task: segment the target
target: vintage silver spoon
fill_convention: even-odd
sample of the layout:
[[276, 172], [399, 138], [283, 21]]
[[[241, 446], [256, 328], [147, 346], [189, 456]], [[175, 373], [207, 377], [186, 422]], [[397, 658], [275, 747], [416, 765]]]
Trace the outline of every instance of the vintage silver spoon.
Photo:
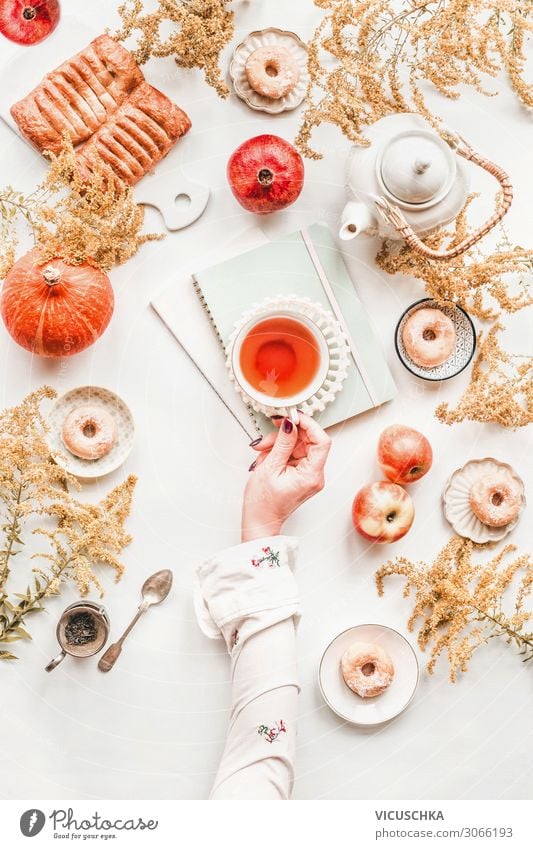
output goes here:
[[143, 600], [135, 616], [118, 641], [109, 646], [99, 661], [98, 668], [102, 671], [106, 672], [111, 670], [120, 654], [122, 650], [122, 646], [124, 641], [136, 623], [142, 615], [151, 605], [158, 604], [164, 600], [168, 595], [172, 585], [173, 575], [170, 570], [161, 570], [148, 577], [142, 587], [142, 596]]

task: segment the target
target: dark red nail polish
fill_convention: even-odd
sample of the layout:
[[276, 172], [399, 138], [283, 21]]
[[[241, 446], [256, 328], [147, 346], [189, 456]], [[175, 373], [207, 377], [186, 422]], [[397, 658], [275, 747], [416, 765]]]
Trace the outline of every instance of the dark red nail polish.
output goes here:
[[263, 437], [261, 436], [255, 439], [251, 442], [249, 444], [250, 447], [256, 447], [262, 441]]
[[248, 470], [249, 472], [253, 471], [256, 467], [257, 463], [257, 461], [253, 461]]
[[293, 425], [292, 421], [288, 418], [285, 418], [282, 425], [283, 430], [286, 434], [290, 434], [291, 433], [293, 429]]

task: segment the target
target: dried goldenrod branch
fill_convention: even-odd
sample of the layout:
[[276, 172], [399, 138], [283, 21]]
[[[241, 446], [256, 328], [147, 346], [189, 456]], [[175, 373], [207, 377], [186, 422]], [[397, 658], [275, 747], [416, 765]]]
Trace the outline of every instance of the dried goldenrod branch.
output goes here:
[[[440, 261], [420, 255], [403, 242], [385, 240], [376, 257], [378, 267], [390, 274], [411, 275], [423, 282], [428, 296], [439, 302], [457, 304], [473, 315], [485, 320], [497, 318], [502, 311], [511, 313], [533, 304], [533, 249], [512, 246], [504, 229], [500, 224], [501, 236], [493, 251], [485, 256], [476, 246], [451, 260]], [[476, 195], [470, 195], [465, 205], [452, 224], [424, 239], [430, 247], [439, 250], [454, 246], [468, 237], [475, 229], [468, 223], [468, 210]]]
[[450, 410], [448, 402], [440, 403], [435, 411], [436, 417], [445, 424], [451, 424], [468, 420], [480, 422], [492, 422], [504, 427], [523, 427], [533, 422], [533, 357], [529, 356], [510, 355], [502, 349], [498, 342], [498, 334], [504, 329], [500, 323], [496, 323], [489, 330], [484, 340], [480, 335], [481, 343], [472, 371], [470, 382], [455, 408]]
[[334, 123], [354, 143], [366, 145], [365, 127], [387, 114], [396, 111], [417, 111], [445, 134], [438, 117], [429, 109], [424, 94], [424, 86], [428, 83], [447, 98], [459, 98], [459, 86], [466, 84], [487, 95], [494, 94], [486, 90], [485, 83], [504, 69], [519, 100], [527, 106], [533, 105], [533, 87], [525, 82], [525, 42], [533, 27], [533, 3], [518, 0], [405, 0], [401, 3], [391, 0], [315, 0], [315, 5], [327, 11], [310, 41], [308, 58], [309, 80], [305, 112], [295, 144], [303, 155], [317, 159], [323, 156], [310, 146], [314, 129], [323, 123]]
[[[69, 487], [80, 488], [77, 480], [63, 471], [51, 456], [45, 436], [47, 427], [40, 411], [42, 401], [56, 397], [55, 391], [46, 386], [31, 394], [18, 405], [0, 413], [0, 507], [5, 520], [1, 528], [2, 536], [0, 554], [0, 659], [15, 659], [6, 645], [30, 636], [24, 627], [25, 619], [30, 613], [43, 609], [46, 597], [59, 593], [63, 582], [71, 579], [83, 596], [93, 586], [102, 594], [102, 586], [94, 570], [96, 563], [112, 566], [118, 581], [123, 571], [119, 556], [131, 539], [124, 527], [131, 505], [135, 479], [132, 475], [96, 505], [81, 503], [70, 494]], [[19, 576], [26, 586], [25, 591], [15, 592], [9, 586], [19, 565], [28, 567], [30, 558], [23, 559], [28, 521], [39, 517], [46, 521], [46, 526], [31, 531], [47, 541], [46, 549], [30, 557], [39, 563], [32, 570], [30, 582]], [[14, 558], [18, 558], [16, 570], [13, 565]]]
[[[179, 67], [203, 69], [207, 83], [215, 89], [218, 95], [224, 98], [229, 95], [229, 90], [223, 79], [219, 64], [221, 50], [230, 42], [234, 32], [233, 13], [229, 8], [231, 0], [157, 0], [157, 10], [146, 13], [143, 0], [127, 0], [117, 8], [123, 25], [114, 35], [115, 40], [125, 41], [133, 36], [138, 43], [132, 51], [138, 64], [144, 64], [151, 57], [173, 57]], [[161, 27], [170, 24], [174, 28], [164, 39], [161, 34]]]
[[35, 244], [39, 246], [45, 261], [59, 256], [72, 264], [88, 263], [107, 271], [115, 264], [124, 263], [135, 254], [143, 243], [164, 238], [163, 234], [141, 234], [145, 214], [143, 207], [135, 202], [131, 188], [117, 178], [109, 167], [102, 162], [96, 166], [89, 182], [82, 179], [72, 144], [65, 138], [62, 151], [59, 155], [50, 154], [51, 165], [43, 181], [33, 193], [25, 195], [8, 187], [0, 193], [0, 277], [5, 277], [14, 262], [17, 242], [17, 223], [22, 218], [30, 228]]
[[[455, 535], [442, 549], [432, 564], [413, 562], [402, 556], [389, 561], [377, 570], [375, 578], [379, 595], [384, 594], [384, 579], [393, 575], [405, 577], [404, 597], [414, 596], [414, 607], [408, 622], [408, 629], [413, 631], [419, 619], [418, 642], [422, 652], [429, 648], [431, 654], [426, 668], [432, 673], [440, 655], [446, 652], [450, 668], [450, 680], [455, 682], [458, 672], [466, 672], [474, 652], [494, 637], [504, 637], [509, 644], [514, 644], [527, 661], [533, 658], [533, 632], [526, 629], [533, 616], [524, 606], [533, 586], [533, 561], [529, 555], [520, 555], [510, 562], [504, 563], [508, 555], [516, 550], [513, 545], [506, 545], [487, 563], [474, 563], [472, 557], [474, 550], [485, 548]], [[513, 580], [521, 574], [516, 594], [513, 613], [507, 615], [503, 609], [503, 598]]]

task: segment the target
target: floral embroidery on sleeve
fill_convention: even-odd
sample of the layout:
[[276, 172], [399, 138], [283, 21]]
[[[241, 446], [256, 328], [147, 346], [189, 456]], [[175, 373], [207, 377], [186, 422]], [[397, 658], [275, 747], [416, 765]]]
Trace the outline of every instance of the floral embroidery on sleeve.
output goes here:
[[258, 733], [263, 736], [266, 741], [270, 743], [274, 742], [279, 736], [282, 732], [286, 732], [286, 727], [283, 720], [278, 720], [280, 721], [276, 721], [274, 727], [269, 728], [268, 726], [264, 725], [260, 725], [258, 729]]
[[257, 558], [251, 560], [251, 565], [256, 568], [260, 567], [266, 562], [270, 568], [275, 567], [280, 567], [279, 555], [279, 551], [275, 552], [269, 547], [262, 547], [262, 554]]

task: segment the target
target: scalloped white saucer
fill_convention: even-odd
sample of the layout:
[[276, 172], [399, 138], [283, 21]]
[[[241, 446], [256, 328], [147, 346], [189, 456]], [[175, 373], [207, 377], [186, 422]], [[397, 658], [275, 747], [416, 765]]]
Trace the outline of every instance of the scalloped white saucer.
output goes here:
[[323, 383], [309, 399], [297, 405], [299, 410], [310, 416], [323, 411], [326, 405], [332, 401], [342, 388], [350, 362], [348, 346], [340, 324], [331, 313], [309, 299], [289, 296], [276, 296], [265, 300], [252, 306], [237, 322], [226, 347], [226, 363], [232, 383], [247, 405], [269, 417], [276, 414], [290, 415], [290, 407], [282, 405], [267, 405], [248, 395], [239, 383], [233, 369], [233, 346], [242, 328], [253, 319], [258, 319], [275, 311], [294, 315], [296, 319], [301, 315], [307, 317], [323, 335], [328, 348], [329, 358], [329, 367]]
[[[230, 74], [236, 94], [252, 109], [273, 114], [296, 108], [303, 100], [305, 96], [308, 82], [307, 61], [307, 46], [295, 33], [272, 27], [257, 31], [253, 31], [239, 44], [235, 47], [229, 69]], [[265, 46], [278, 46], [287, 47], [297, 62], [300, 74], [298, 82], [294, 88], [283, 97], [278, 99], [269, 98], [261, 95], [250, 87], [245, 71], [245, 64], [250, 54], [255, 50]]]
[[[523, 481], [509, 464], [490, 458], [476, 460], [471, 460], [452, 474], [443, 491], [443, 509], [445, 517], [457, 534], [478, 543], [496, 542], [502, 539], [514, 529], [520, 520], [526, 502]], [[507, 525], [499, 527], [490, 527], [482, 523], [470, 508], [469, 495], [472, 486], [480, 477], [503, 469], [510, 473], [522, 490], [522, 508], [517, 518]]]

